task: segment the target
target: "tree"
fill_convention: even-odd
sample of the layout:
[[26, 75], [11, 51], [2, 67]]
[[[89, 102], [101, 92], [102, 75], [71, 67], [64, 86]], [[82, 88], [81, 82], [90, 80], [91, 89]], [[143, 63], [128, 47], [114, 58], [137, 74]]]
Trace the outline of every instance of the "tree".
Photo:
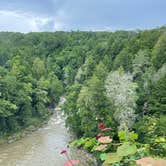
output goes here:
[[63, 110], [66, 115], [67, 115], [66, 120], [66, 124], [70, 129], [72, 132], [76, 133], [77, 137], [78, 136], [82, 135], [82, 132], [80, 124], [81, 124], [81, 118], [78, 113], [77, 104], [76, 102], [81, 88], [81, 85], [79, 84], [75, 84], [73, 85], [69, 87], [68, 86], [67, 92], [66, 101], [63, 107]]
[[46, 69], [45, 64], [43, 60], [39, 58], [35, 58], [33, 62], [33, 66], [31, 67], [34, 69], [32, 69], [34, 77], [37, 79], [39, 79], [46, 74]]
[[96, 125], [97, 127], [96, 117], [107, 117], [111, 115], [111, 112], [109, 107], [107, 106], [109, 105], [108, 101], [106, 97], [104, 85], [102, 80], [101, 80], [95, 75], [94, 75], [88, 80], [87, 85], [86, 85], [82, 87], [78, 96], [77, 103], [77, 107], [78, 113], [81, 118], [81, 129], [85, 136], [95, 136], [96, 134]]
[[52, 106], [50, 107], [54, 107], [57, 102], [58, 102], [60, 97], [63, 93], [64, 92], [62, 83], [57, 77], [54, 73], [50, 72], [48, 77], [49, 83], [48, 90], [49, 102], [50, 100], [49, 104]]
[[148, 50], [139, 50], [134, 59], [133, 58], [132, 66], [133, 70], [133, 74], [135, 78], [140, 79], [140, 77], [141, 77], [144, 72], [145, 74], [146, 69], [150, 66], [150, 58]]
[[134, 123], [136, 117], [135, 113], [137, 96], [136, 92], [137, 84], [133, 82], [133, 76], [129, 73], [123, 73], [125, 72], [121, 69], [117, 70], [119, 71], [110, 72], [105, 82], [105, 84], [107, 95], [108, 96], [115, 107], [114, 116], [114, 118], [119, 125], [119, 129], [124, 129], [124, 126], [126, 126], [131, 129]]
[[166, 64], [166, 32], [163, 32], [165, 33], [161, 33], [163, 34], [161, 35], [153, 49], [152, 53], [153, 57], [152, 57], [153, 59], [152, 60], [154, 65], [156, 69], [159, 69], [165, 62]]
[[148, 97], [148, 105], [149, 113], [151, 114], [155, 114], [159, 116], [160, 115], [165, 115], [166, 111], [166, 88], [165, 90], [166, 84], [166, 76], [165, 76], [161, 78], [157, 81], [152, 84], [150, 88], [151, 89], [151, 93], [150, 94]]
[[129, 49], [124, 48], [116, 57], [114, 61], [114, 65], [113, 63], [114, 69], [117, 69], [122, 66], [123, 67], [125, 71], [131, 71], [132, 67], [132, 61], [133, 57], [132, 54], [127, 50]]

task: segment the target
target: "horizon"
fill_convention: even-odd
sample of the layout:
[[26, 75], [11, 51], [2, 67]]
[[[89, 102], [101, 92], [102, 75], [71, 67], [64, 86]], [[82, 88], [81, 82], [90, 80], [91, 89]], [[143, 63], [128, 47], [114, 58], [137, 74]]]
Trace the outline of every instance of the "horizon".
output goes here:
[[140, 29], [123, 29], [111, 30], [113, 31], [109, 30], [67, 30], [69, 31], [65, 30], [67, 31], [63, 30], [49, 31], [31, 31], [27, 32], [11, 31], [0, 31], [0, 33], [19, 33], [23, 34], [36, 33], [51, 33], [62, 32], [66, 33], [79, 32], [106, 32], [110, 33], [108, 32], [112, 33], [120, 31], [124, 31], [129, 32], [131, 31], [134, 32], [153, 30], [162, 28], [166, 28], [166, 25], [163, 25], [155, 27]]

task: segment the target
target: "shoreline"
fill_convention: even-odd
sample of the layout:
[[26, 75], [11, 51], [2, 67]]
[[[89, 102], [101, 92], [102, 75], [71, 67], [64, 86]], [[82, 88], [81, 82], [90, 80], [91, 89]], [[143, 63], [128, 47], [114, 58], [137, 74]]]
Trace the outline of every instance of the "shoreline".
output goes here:
[[47, 118], [43, 121], [40, 121], [40, 123], [36, 125], [37, 124], [32, 125], [34, 124], [27, 126], [29, 127], [24, 128], [17, 132], [10, 134], [9, 134], [6, 136], [2, 136], [2, 138], [0, 138], [0, 146], [6, 144], [10, 144], [19, 140], [25, 137], [26, 136], [31, 134], [39, 129], [39, 128], [43, 127], [43, 125], [47, 124], [51, 116], [52, 116], [54, 112], [53, 110], [55, 109], [47, 109], [52, 113], [49, 113]]

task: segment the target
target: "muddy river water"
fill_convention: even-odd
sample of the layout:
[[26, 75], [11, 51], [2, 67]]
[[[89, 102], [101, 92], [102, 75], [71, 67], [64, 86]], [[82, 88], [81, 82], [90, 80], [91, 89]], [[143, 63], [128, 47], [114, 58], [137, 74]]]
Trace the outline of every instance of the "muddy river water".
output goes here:
[[20, 140], [10, 144], [5, 144], [0, 146], [0, 166], [63, 166], [65, 161], [66, 161], [66, 157], [60, 153], [62, 149], [67, 149], [69, 156], [73, 159], [77, 159], [81, 160], [79, 165], [83, 166], [96, 165], [87, 163], [87, 161], [93, 160], [89, 155], [82, 151], [77, 149], [71, 149], [66, 147], [71, 139], [71, 137], [66, 128], [65, 129], [64, 119], [62, 115], [60, 106], [62, 105], [65, 100], [66, 99], [62, 98], [59, 104], [55, 109], [55, 112], [48, 122], [49, 123], [45, 125], [41, 128], [31, 134], [28, 135]]

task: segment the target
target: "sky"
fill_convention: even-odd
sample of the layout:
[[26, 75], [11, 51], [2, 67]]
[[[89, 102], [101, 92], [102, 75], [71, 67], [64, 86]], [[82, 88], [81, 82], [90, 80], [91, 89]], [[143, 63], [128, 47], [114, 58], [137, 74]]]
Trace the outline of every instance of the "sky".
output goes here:
[[73, 30], [94, 31], [112, 31], [124, 29], [124, 30], [141, 29], [148, 29], [161, 26], [166, 25], [166, 0], [0, 0], [0, 31], [10, 31], [28, 33], [26, 32], [51, 31], [69, 31]]

